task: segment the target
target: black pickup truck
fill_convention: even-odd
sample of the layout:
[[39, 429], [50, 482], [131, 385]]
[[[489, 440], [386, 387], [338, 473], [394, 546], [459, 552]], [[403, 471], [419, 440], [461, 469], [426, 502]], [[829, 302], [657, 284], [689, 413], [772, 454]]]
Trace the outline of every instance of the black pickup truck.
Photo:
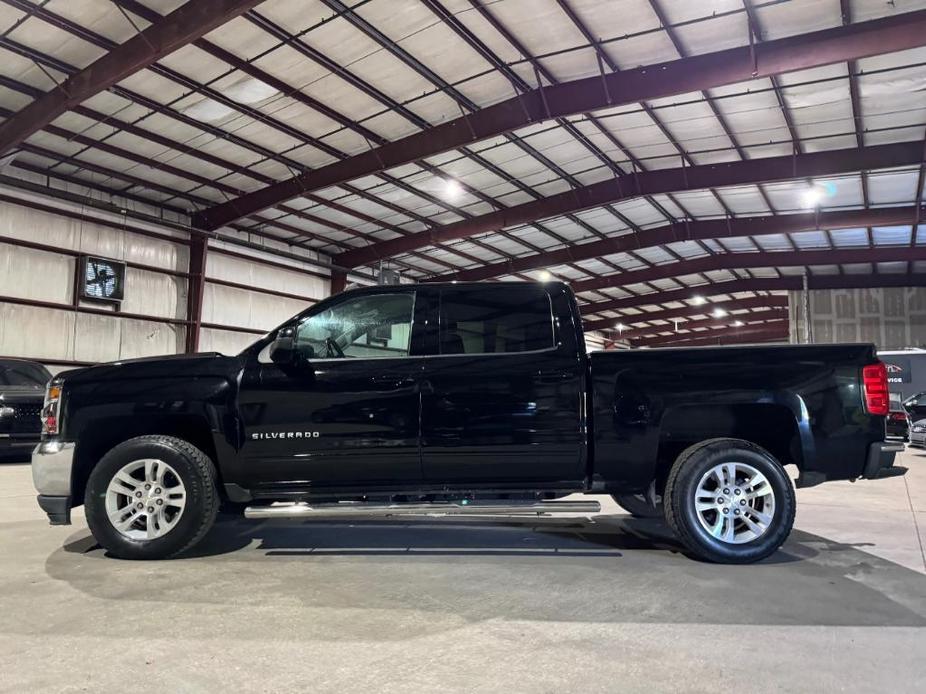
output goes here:
[[70, 523], [70, 508], [83, 502], [91, 533], [112, 555], [130, 558], [169, 558], [195, 545], [211, 527], [220, 504], [245, 505], [248, 518], [298, 518], [375, 515], [596, 513], [597, 500], [563, 498], [576, 492], [611, 495], [636, 514], [661, 513], [691, 554], [711, 561], [745, 563], [768, 557], [786, 540], [793, 523], [796, 499], [784, 465], [796, 466], [798, 487], [826, 481], [899, 475], [906, 469], [892, 465], [899, 445], [884, 443], [888, 398], [886, 371], [871, 345], [769, 346], [612, 351], [586, 354], [579, 309], [568, 286], [560, 283], [478, 283], [381, 286], [353, 290], [328, 298], [286, 322], [236, 356], [201, 354], [118, 362], [65, 372], [50, 382], [43, 410], [45, 433], [32, 458], [39, 503], [54, 524]]
[[51, 379], [51, 373], [41, 364], [23, 359], [9, 358], [0, 358], [0, 461], [27, 459], [41, 437], [41, 426], [40, 417], [46, 385]]

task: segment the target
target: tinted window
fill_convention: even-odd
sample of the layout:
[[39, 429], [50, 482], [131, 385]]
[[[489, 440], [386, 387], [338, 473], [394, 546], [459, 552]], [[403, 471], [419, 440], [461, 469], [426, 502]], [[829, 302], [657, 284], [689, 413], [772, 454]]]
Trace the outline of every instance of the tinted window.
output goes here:
[[43, 388], [51, 378], [50, 372], [41, 365], [27, 362], [13, 361], [0, 361], [0, 385], [17, 386], [38, 386]]
[[449, 289], [441, 291], [440, 338], [440, 353], [445, 354], [512, 353], [544, 349], [554, 346], [551, 304], [546, 292], [541, 286], [498, 285], [475, 289]]
[[408, 355], [413, 315], [414, 295], [410, 293], [361, 296], [347, 300], [304, 320], [298, 327], [296, 334], [296, 346], [306, 358], [370, 358], [403, 357]]

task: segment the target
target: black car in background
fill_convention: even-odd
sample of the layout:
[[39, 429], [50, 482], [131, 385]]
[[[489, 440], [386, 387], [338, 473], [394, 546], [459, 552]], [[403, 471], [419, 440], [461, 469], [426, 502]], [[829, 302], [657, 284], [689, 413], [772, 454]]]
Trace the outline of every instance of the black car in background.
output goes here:
[[50, 372], [41, 364], [27, 360], [4, 358], [0, 358], [0, 460], [20, 459], [25, 460], [30, 457], [32, 450], [41, 439], [41, 421], [40, 417], [46, 385], [51, 378]]
[[910, 427], [910, 417], [898, 394], [891, 393], [889, 398], [890, 408], [886, 423], [886, 434], [888, 437], [901, 438], [904, 442], [909, 441]]

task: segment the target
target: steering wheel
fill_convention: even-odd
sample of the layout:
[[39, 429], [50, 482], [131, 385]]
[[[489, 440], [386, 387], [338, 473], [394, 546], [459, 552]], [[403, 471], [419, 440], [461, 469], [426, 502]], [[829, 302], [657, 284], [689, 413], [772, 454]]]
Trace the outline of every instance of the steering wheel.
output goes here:
[[333, 338], [329, 337], [325, 339], [325, 343], [328, 353], [329, 357], [333, 355], [339, 358], [344, 358], [345, 356], [343, 350], [337, 342]]

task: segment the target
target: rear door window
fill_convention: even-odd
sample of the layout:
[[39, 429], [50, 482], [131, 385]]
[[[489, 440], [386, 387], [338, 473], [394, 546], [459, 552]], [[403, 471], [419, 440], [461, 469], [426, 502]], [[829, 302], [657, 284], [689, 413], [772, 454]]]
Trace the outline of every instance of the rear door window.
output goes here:
[[445, 289], [441, 291], [439, 343], [441, 355], [517, 353], [528, 352], [552, 348], [555, 344], [551, 301], [545, 289], [538, 285], [502, 285], [479, 288]]

